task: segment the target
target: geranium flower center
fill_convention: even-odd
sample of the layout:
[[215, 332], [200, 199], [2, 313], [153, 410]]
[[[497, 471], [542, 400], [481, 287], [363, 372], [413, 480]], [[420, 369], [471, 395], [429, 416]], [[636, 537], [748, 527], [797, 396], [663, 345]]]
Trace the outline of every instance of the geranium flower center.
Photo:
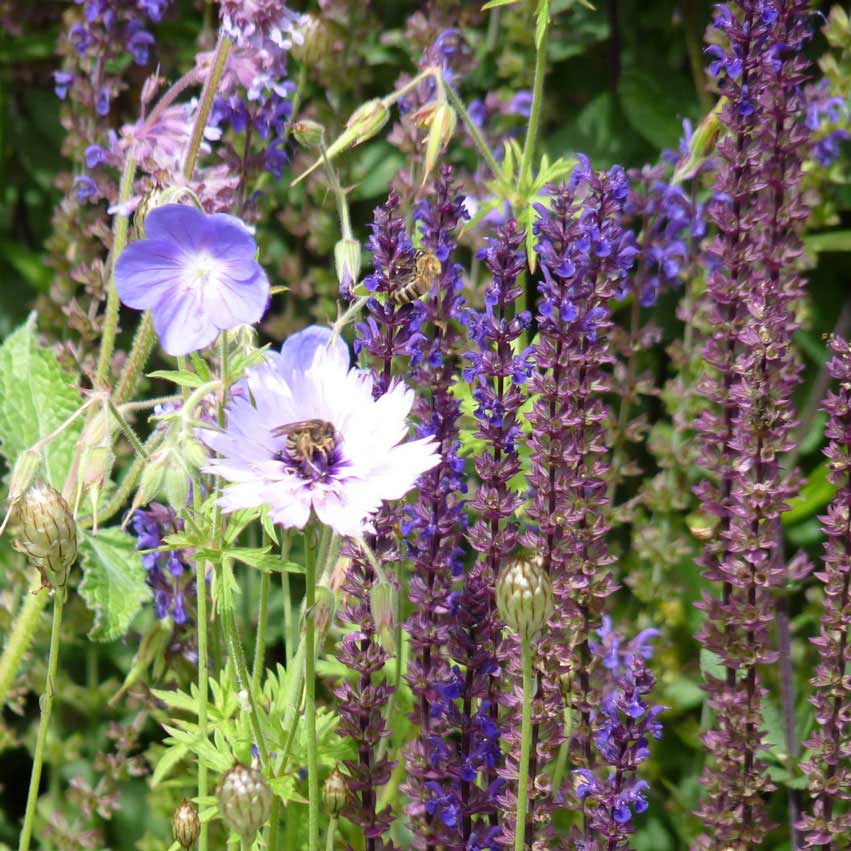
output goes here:
[[220, 263], [216, 258], [205, 253], [193, 256], [186, 266], [186, 277], [190, 285], [193, 289], [206, 286], [214, 279], [219, 278], [219, 269]]

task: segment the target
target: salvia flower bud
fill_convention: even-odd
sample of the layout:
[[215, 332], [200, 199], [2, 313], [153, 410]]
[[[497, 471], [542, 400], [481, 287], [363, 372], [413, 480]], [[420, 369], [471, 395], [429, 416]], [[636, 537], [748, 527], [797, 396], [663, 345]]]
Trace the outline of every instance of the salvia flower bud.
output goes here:
[[221, 817], [230, 830], [242, 837], [252, 836], [268, 821], [272, 800], [272, 793], [261, 772], [237, 762], [224, 776], [217, 791], [217, 796]]
[[518, 559], [505, 566], [498, 579], [496, 589], [496, 598], [499, 615], [507, 626], [524, 640], [534, 637], [545, 625], [553, 609], [553, 591], [551, 581], [539, 559]]
[[69, 571], [77, 556], [77, 533], [75, 520], [67, 503], [60, 493], [48, 484], [39, 481], [32, 485], [17, 504], [19, 531], [13, 545], [17, 550], [25, 554], [39, 570], [45, 583], [61, 588], [67, 581]]
[[349, 795], [349, 790], [348, 781], [345, 775], [336, 767], [328, 777], [323, 785], [322, 794], [323, 805], [330, 816], [337, 818], [345, 808]]
[[172, 822], [173, 839], [185, 849], [189, 849], [196, 841], [200, 833], [201, 823], [196, 807], [189, 800], [184, 800], [174, 813]]

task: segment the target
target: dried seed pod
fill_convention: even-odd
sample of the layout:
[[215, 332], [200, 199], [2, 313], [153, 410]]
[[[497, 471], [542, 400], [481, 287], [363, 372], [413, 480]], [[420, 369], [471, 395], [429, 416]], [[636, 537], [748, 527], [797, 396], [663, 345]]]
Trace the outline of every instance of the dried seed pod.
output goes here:
[[38, 569], [46, 586], [63, 587], [67, 581], [69, 571], [77, 556], [77, 533], [75, 520], [67, 503], [60, 493], [44, 482], [38, 481], [30, 487], [17, 504], [18, 533], [13, 545], [18, 551], [24, 553]]
[[324, 806], [329, 815], [335, 818], [339, 816], [345, 807], [349, 797], [349, 790], [348, 781], [345, 775], [336, 767], [328, 777], [323, 785], [322, 794], [322, 798]]
[[175, 812], [172, 821], [173, 838], [185, 849], [189, 849], [195, 842], [200, 834], [201, 822], [196, 808], [189, 800], [184, 800]]
[[230, 830], [243, 837], [253, 836], [267, 821], [269, 817], [273, 795], [261, 772], [237, 762], [223, 777], [217, 792], [220, 814]]
[[524, 640], [531, 638], [539, 632], [546, 623], [553, 609], [553, 591], [551, 581], [539, 560], [519, 559], [507, 564], [497, 580], [496, 593], [497, 606], [500, 616], [507, 626]]

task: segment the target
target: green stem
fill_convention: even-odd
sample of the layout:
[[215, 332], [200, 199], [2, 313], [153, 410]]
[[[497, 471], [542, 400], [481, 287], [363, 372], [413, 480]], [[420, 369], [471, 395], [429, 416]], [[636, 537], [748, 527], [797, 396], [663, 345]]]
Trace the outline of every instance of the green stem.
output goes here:
[[204, 84], [189, 146], [184, 163], [183, 172], [185, 178], [191, 179], [195, 169], [198, 153], [221, 78], [226, 66], [231, 47], [231, 39], [221, 31], [216, 48], [209, 75]]
[[521, 747], [517, 793], [517, 803], [515, 836], [514, 851], [524, 851], [527, 806], [528, 802], [529, 768], [532, 728], [531, 717], [532, 695], [532, 656], [529, 638], [522, 638], [522, 669], [523, 691], [521, 734]]
[[327, 831], [326, 846], [326, 851], [333, 851], [336, 831], [337, 819], [335, 816], [330, 817]]
[[[196, 561], [196, 617], [198, 664], [198, 718], [199, 734], [203, 740], [207, 741], [208, 679], [208, 651], [206, 581], [206, 570], [201, 561]], [[197, 785], [199, 798], [207, 797], [208, 789], [208, 770], [203, 761], [198, 759], [198, 780]], [[208, 841], [208, 823], [202, 822], [198, 843], [198, 851], [207, 851]]]
[[142, 372], [155, 343], [155, 335], [150, 312], [146, 312], [139, 326], [124, 368], [113, 396], [113, 400], [117, 406], [129, 400], [134, 394]]
[[249, 676], [235, 619], [231, 609], [225, 609], [223, 616], [224, 626], [226, 633], [225, 638], [230, 651], [231, 659], [236, 675], [239, 689], [245, 692], [249, 708], [249, 720], [260, 755], [261, 760], [264, 765], [269, 765], [269, 754], [257, 711], [253, 693], [252, 682]]
[[131, 444], [137, 455], [146, 460], [150, 460], [149, 456], [141, 441], [130, 425], [122, 415], [112, 400], [108, 400], [107, 404], [120, 429]]
[[502, 179], [502, 172], [479, 129], [473, 121], [463, 103], [451, 85], [445, 84], [445, 90], [448, 98], [462, 119], [473, 139], [475, 144], [497, 181]]
[[292, 613], [292, 603], [291, 596], [290, 579], [288, 571], [282, 570], [282, 588], [284, 612], [284, 626], [285, 656], [286, 668], [288, 672], [290, 671], [293, 657], [293, 650], [295, 642], [294, 623], [294, 619]]
[[273, 799], [270, 811], [270, 818], [269, 827], [267, 835], [266, 846], [267, 851], [277, 851], [279, 834], [279, 824], [280, 798], [276, 795]]
[[[129, 215], [120, 212], [115, 215], [113, 231], [113, 243], [110, 262], [110, 271], [106, 310], [94, 383], [96, 389], [106, 385], [117, 332], [120, 304], [115, 285], [115, 266], [127, 242]], [[136, 168], [136, 162], [132, 148], [127, 155], [120, 180], [118, 205], [125, 204], [131, 197]]]
[[315, 562], [310, 530], [305, 536], [305, 677], [305, 714], [308, 766], [308, 851], [319, 851], [319, 774], [316, 727], [315, 660], [315, 632], [314, 617], [315, 595]]
[[40, 616], [46, 605], [50, 594], [38, 592], [42, 582], [36, 578], [31, 589], [31, 593], [27, 593], [20, 611], [5, 645], [0, 662], [0, 709], [4, 705], [10, 688], [18, 672], [24, 655], [28, 650], [39, 622]]
[[536, 58], [533, 88], [533, 95], [529, 119], [518, 179], [518, 187], [523, 188], [528, 186], [531, 171], [532, 161], [536, 148], [543, 98], [543, 87], [546, 70], [546, 54], [548, 38], [548, 28], [544, 33], [536, 53]]
[[51, 637], [45, 688], [40, 700], [41, 715], [38, 729], [24, 822], [19, 841], [19, 851], [29, 851], [35, 817], [46, 742], [55, 691], [55, 683], [59, 653], [62, 615], [65, 596], [65, 589], [59, 588], [55, 592]]
[[262, 675], [265, 665], [265, 657], [267, 626], [269, 606], [269, 597], [271, 582], [271, 573], [265, 570], [261, 576], [259, 610], [252, 676], [252, 688], [255, 693], [260, 693]]

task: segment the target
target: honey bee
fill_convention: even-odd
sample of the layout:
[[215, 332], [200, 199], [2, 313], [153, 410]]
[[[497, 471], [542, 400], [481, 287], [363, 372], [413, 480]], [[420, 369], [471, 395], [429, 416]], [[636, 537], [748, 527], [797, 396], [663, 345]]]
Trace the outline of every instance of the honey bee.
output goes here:
[[414, 270], [406, 281], [390, 293], [390, 301], [399, 306], [411, 303], [426, 294], [434, 284], [442, 270], [441, 261], [432, 252], [420, 251], [416, 255]]
[[285, 424], [272, 429], [271, 434], [275, 437], [286, 437], [285, 449], [288, 456], [294, 461], [306, 464], [315, 472], [321, 472], [315, 463], [320, 457], [326, 466], [337, 443], [337, 433], [332, 424], [324, 420], [318, 419], [308, 419]]

